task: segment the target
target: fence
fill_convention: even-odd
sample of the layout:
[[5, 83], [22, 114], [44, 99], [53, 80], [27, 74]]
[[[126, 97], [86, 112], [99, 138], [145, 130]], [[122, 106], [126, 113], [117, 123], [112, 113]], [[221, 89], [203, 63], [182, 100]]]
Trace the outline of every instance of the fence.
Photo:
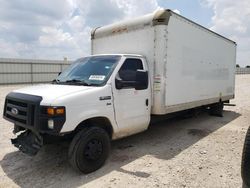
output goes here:
[[243, 68], [237, 67], [236, 70], [236, 74], [250, 74], [250, 68]]
[[59, 72], [61, 72], [72, 62], [66, 60], [62, 61], [58, 60], [45, 60], [23, 59], [16, 59], [4, 58], [0, 58], [0, 84], [11, 84], [32, 83], [36, 83], [49, 82], [56, 78]]

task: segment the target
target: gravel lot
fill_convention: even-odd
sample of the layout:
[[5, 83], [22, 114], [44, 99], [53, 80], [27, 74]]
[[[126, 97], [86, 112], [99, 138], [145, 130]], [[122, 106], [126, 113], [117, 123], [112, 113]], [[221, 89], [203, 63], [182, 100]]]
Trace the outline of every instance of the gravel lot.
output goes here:
[[[109, 159], [103, 168], [89, 175], [82, 175], [72, 170], [67, 160], [67, 143], [51, 145], [44, 147], [36, 157], [30, 157], [18, 151], [10, 143], [10, 138], [15, 137], [12, 133], [13, 125], [6, 121], [0, 118], [0, 187], [72, 187], [132, 187], [230, 187], [234, 188], [243, 186], [240, 173], [241, 156], [244, 139], [246, 131], [250, 123], [250, 75], [236, 75], [236, 98], [231, 102], [237, 106], [225, 107], [224, 117], [222, 118], [209, 116], [206, 112], [191, 118], [177, 118], [163, 121], [152, 125], [148, 131], [112, 143], [112, 150]], [[2, 113], [5, 95], [12, 90], [23, 87], [23, 85], [14, 85], [10, 86], [0, 86], [0, 113]]]

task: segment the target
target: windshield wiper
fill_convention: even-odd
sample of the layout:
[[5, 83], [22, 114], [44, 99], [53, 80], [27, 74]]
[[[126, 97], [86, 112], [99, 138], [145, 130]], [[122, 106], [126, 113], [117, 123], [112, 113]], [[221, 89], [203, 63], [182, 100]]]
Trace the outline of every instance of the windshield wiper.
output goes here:
[[53, 85], [55, 82], [56, 84], [60, 83], [60, 80], [56, 79], [52, 80]]
[[74, 83], [87, 86], [89, 86], [91, 85], [83, 80], [73, 79], [71, 80], [67, 80], [64, 82], [69, 83]]

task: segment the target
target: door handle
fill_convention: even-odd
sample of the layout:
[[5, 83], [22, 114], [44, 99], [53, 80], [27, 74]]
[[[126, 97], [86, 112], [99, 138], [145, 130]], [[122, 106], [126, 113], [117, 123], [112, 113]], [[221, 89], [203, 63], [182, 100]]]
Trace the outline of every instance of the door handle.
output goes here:
[[147, 98], [145, 102], [146, 106], [148, 106], [148, 100]]

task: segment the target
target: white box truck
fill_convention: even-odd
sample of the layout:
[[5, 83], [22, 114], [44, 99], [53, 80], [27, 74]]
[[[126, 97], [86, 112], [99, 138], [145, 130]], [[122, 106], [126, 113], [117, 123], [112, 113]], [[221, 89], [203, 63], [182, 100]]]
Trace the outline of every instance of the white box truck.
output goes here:
[[152, 115], [162, 115], [200, 107], [209, 108], [211, 115], [222, 115], [223, 103], [227, 102], [234, 97], [234, 91], [236, 56], [236, 43], [185, 18], [169, 10], [159, 10], [154, 13], [141, 17], [94, 29], [91, 34], [91, 47], [92, 55], [76, 60], [50, 84], [38, 85], [17, 90], [7, 94], [4, 109], [4, 118], [14, 123], [14, 133], [18, 134], [17, 138], [11, 140], [13, 144], [26, 154], [35, 155], [46, 141], [47, 135], [58, 136], [68, 136], [72, 139], [69, 149], [69, 160], [73, 167], [84, 173], [89, 173], [101, 167], [108, 156], [110, 148], [110, 141], [144, 131], [148, 128]]

